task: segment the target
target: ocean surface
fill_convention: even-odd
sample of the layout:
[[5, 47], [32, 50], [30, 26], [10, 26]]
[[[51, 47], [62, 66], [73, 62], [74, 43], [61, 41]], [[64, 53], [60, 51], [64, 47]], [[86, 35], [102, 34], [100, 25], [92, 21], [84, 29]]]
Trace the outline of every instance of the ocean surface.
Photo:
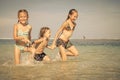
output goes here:
[[[79, 52], [79, 56], [76, 57], [72, 56], [68, 56], [68, 60], [63, 62], [60, 59], [58, 52], [58, 48], [54, 49], [56, 50], [45, 49], [45, 53], [53, 60], [50, 62], [36, 62], [33, 64], [27, 64], [27, 58], [29, 54], [30, 53], [21, 53], [21, 64], [17, 66], [14, 65], [14, 44], [15, 44], [13, 40], [0, 39], [0, 80], [120, 80], [120, 40], [104, 40], [106, 39], [100, 40], [83, 40], [75, 39], [70, 41], [75, 45]], [[51, 44], [51, 41], [48, 43]]]

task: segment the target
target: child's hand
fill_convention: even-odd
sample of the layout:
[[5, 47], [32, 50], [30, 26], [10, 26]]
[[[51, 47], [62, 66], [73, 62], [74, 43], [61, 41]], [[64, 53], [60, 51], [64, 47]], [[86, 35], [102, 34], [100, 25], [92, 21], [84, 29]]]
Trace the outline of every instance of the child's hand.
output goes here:
[[51, 49], [55, 49], [51, 47], [52, 46], [47, 46], [47, 48]]
[[24, 38], [25, 37], [19, 36], [19, 40], [23, 40]]
[[31, 43], [31, 41], [29, 39], [25, 38], [23, 38], [22, 41], [26, 43]]
[[49, 45], [50, 49], [54, 49], [56, 46], [55, 45], [51, 45], [50, 47]]

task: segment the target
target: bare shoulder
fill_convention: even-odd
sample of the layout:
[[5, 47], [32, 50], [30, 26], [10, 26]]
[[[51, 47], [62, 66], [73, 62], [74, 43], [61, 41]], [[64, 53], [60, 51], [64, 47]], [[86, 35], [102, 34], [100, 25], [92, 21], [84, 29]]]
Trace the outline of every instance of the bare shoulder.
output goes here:
[[14, 29], [18, 29], [19, 26], [18, 23], [15, 23], [14, 25]]
[[32, 29], [32, 26], [28, 24], [27, 27], [30, 29]]
[[19, 23], [16, 23], [15, 22], [14, 27], [19, 25], [17, 24]]
[[68, 21], [66, 21], [62, 24], [65, 26], [69, 24]]
[[68, 22], [66, 20], [64, 23], [63, 21], [62, 28], [63, 28], [67, 26], [68, 26]]

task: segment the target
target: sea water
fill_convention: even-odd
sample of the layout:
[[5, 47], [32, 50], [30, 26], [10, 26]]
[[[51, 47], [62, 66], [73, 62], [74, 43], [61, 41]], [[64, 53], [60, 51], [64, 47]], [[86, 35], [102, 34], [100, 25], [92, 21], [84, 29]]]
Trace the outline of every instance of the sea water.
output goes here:
[[[80, 39], [71, 40], [71, 41], [75, 46], [79, 52], [79, 56], [75, 57], [76, 56], [68, 56], [68, 60], [63, 62], [60, 59], [60, 57], [58, 53], [58, 48], [54, 49], [56, 50], [45, 49], [45, 53], [53, 60], [50, 62], [40, 62], [30, 65], [31, 64], [27, 64], [27, 55], [28, 57], [29, 53], [22, 53], [21, 56], [21, 64], [17, 66], [14, 65], [14, 44], [15, 44], [13, 40], [5, 40], [1, 39], [0, 42], [0, 80], [119, 80], [120, 78], [120, 40], [78, 40]], [[48, 44], [51, 44], [51, 40], [50, 43]]]

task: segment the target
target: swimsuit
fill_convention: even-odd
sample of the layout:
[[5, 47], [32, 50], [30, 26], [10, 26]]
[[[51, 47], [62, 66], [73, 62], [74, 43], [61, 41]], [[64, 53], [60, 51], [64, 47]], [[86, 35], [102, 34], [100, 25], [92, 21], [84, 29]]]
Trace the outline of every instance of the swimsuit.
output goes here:
[[[21, 30], [18, 26], [18, 31], [17, 35], [19, 36], [28, 37], [29, 35], [29, 30], [27, 30], [23, 32], [22, 29]], [[24, 51], [24, 48], [27, 47], [28, 44], [26, 44], [23, 46], [22, 46], [18, 43], [22, 41], [18, 41], [15, 46], [21, 50], [19, 51]]]
[[68, 31], [73, 30], [75, 29], [75, 27], [71, 28], [69, 25], [69, 23], [67, 27], [64, 28]]
[[[38, 61], [42, 61], [43, 59], [46, 55], [43, 51], [41, 54], [41, 51], [40, 53], [36, 53], [34, 57], [35, 60]], [[40, 46], [43, 41], [38, 42], [40, 43], [36, 43], [35, 48], [36, 50], [39, 46], [39, 44]], [[33, 43], [34, 45], [34, 40]]]
[[56, 46], [59, 47], [61, 45], [66, 49], [72, 46], [72, 43], [69, 41], [66, 42], [59, 38], [58, 38], [56, 42]]
[[35, 54], [34, 59], [37, 61], [42, 61], [43, 59], [46, 55], [44, 52], [43, 53], [37, 54]]
[[[68, 22], [68, 26], [64, 28], [68, 31], [73, 30], [75, 29], [75, 25], [72, 29], [69, 24]], [[72, 24], [77, 25], [75, 23]]]
[[[66, 49], [72, 46], [72, 44], [69, 40], [66, 42], [59, 38], [58, 38], [56, 42], [56, 46], [59, 47], [61, 45]], [[75, 25], [72, 29], [68, 23], [68, 26], [64, 28], [65, 30], [70, 31], [75, 29]], [[74, 24], [76, 25], [75, 22]]]

